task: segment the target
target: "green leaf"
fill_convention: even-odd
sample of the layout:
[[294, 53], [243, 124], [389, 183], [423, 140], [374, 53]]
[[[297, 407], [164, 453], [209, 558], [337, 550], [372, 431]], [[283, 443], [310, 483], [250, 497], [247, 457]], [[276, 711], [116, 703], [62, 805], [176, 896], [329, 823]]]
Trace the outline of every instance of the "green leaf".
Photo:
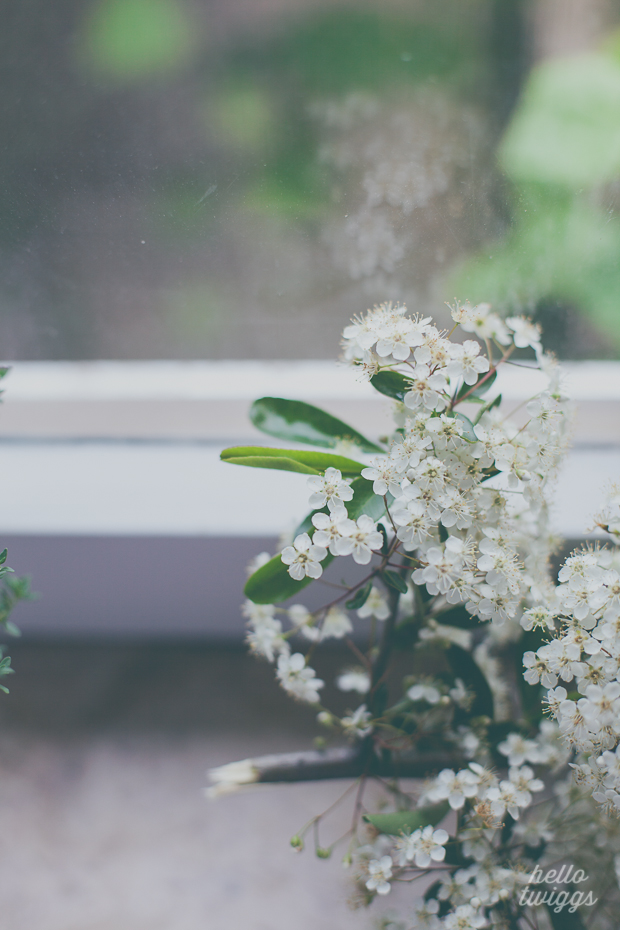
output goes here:
[[474, 426], [479, 422], [484, 414], [489, 411], [495, 407], [499, 407], [502, 401], [502, 394], [500, 393], [491, 401], [483, 406], [478, 412], [474, 421]]
[[445, 650], [445, 656], [455, 677], [461, 678], [468, 690], [472, 692], [475, 696], [470, 712], [472, 716], [487, 716], [493, 721], [494, 713], [493, 696], [485, 676], [470, 653], [455, 644]]
[[435, 826], [445, 817], [449, 810], [449, 805], [447, 801], [438, 804], [412, 811], [402, 811], [386, 814], [368, 814], [363, 816], [363, 820], [374, 826], [381, 834], [397, 835], [401, 833], [409, 833], [429, 825]]
[[377, 391], [395, 400], [402, 402], [406, 393], [410, 390], [411, 382], [404, 376], [397, 372], [389, 370], [384, 370], [371, 377], [370, 382]]
[[5, 548], [0, 554], [0, 565], [4, 564], [6, 561], [8, 553], [8, 550]]
[[249, 413], [252, 423], [263, 432], [281, 439], [290, 440], [328, 448], [333, 448], [343, 441], [355, 444], [364, 452], [384, 452], [383, 448], [369, 440], [357, 431], [332, 415], [312, 405], [303, 402], [271, 397], [264, 397], [254, 402]]
[[463, 425], [463, 430], [462, 437], [469, 442], [477, 442], [478, 440], [474, 429], [474, 425], [469, 418], [459, 411], [454, 412], [455, 418], [459, 419]]
[[[249, 577], [244, 589], [245, 596], [257, 604], [278, 603], [296, 595], [314, 579], [306, 577], [301, 581], [295, 581], [288, 573], [287, 567], [278, 554]], [[374, 520], [379, 519], [385, 511], [385, 505], [382, 498], [373, 493], [373, 482], [359, 476], [352, 482], [351, 487], [354, 493], [353, 499], [347, 503], [347, 510], [351, 519], [356, 519], [363, 513], [367, 513]], [[329, 552], [321, 564], [325, 569], [334, 558]], [[309, 522], [307, 517], [302, 526]], [[304, 531], [310, 532], [310, 528]]]
[[494, 369], [490, 375], [486, 372], [479, 375], [476, 383], [472, 386], [465, 383], [460, 388], [456, 397], [455, 403], [458, 403], [467, 394], [467, 401], [471, 398], [478, 398], [483, 394], [490, 389], [497, 377], [497, 369]]
[[[294, 580], [289, 574], [286, 566], [282, 561], [279, 553], [268, 562], [251, 575], [246, 584], [244, 590], [246, 597], [258, 604], [278, 603], [296, 595], [314, 579], [307, 577], [300, 581]], [[331, 563], [333, 557], [329, 552], [327, 556], [321, 563], [324, 569]]]
[[402, 594], [406, 594], [408, 589], [406, 583], [402, 577], [396, 572], [388, 570], [384, 570], [381, 574], [382, 580], [390, 587]]
[[362, 607], [365, 603], [370, 593], [372, 586], [371, 582], [368, 582], [365, 586], [358, 590], [352, 598], [346, 602], [346, 607], [351, 610], [356, 610]]
[[12, 369], [9, 367], [0, 367], [0, 380], [4, 378], [10, 371]]
[[273, 448], [258, 446], [227, 447], [220, 455], [221, 460], [226, 462], [253, 467], [277, 469], [316, 475], [323, 473], [327, 468], [332, 467], [340, 470], [343, 476], [357, 476], [365, 466], [349, 458], [329, 453], [302, 450]]
[[389, 550], [389, 541], [386, 528], [382, 524], [378, 524], [378, 528], [382, 535], [383, 539], [383, 543], [380, 550], [382, 555], [387, 555]]
[[354, 492], [354, 496], [352, 500], [346, 503], [346, 508], [350, 518], [356, 520], [363, 514], [368, 514], [375, 522], [385, 514], [385, 503], [382, 497], [374, 493], [373, 486], [373, 482], [360, 476], [352, 481], [351, 486]]

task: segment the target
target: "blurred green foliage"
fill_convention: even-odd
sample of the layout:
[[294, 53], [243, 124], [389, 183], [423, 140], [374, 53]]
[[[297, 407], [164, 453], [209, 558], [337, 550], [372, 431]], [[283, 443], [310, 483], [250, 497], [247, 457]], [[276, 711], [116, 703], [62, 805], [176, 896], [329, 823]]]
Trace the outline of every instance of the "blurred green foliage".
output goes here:
[[605, 182], [620, 175], [620, 63], [602, 54], [590, 54], [576, 58], [553, 60], [543, 63], [534, 70], [527, 84], [518, 108], [500, 147], [499, 159], [509, 177], [517, 181], [546, 183], [564, 186], [572, 190]]
[[237, 83], [225, 88], [208, 100], [205, 107], [205, 118], [220, 140], [239, 150], [252, 154], [262, 149], [268, 144], [274, 130], [274, 111], [271, 96], [266, 89], [249, 83]]
[[503, 240], [487, 244], [482, 252], [468, 260], [449, 278], [447, 293], [462, 295], [473, 301], [488, 300], [504, 311], [535, 313], [539, 307], [560, 302], [585, 314], [616, 355], [620, 353], [620, 218], [615, 211], [620, 173], [620, 37], [615, 35], [604, 51], [544, 62], [533, 70], [498, 150], [498, 160], [509, 181], [508, 202], [511, 222]]
[[235, 55], [236, 64], [242, 70], [267, 73], [278, 85], [284, 78], [289, 88], [294, 87], [308, 95], [338, 95], [354, 90], [378, 90], [387, 86], [456, 76], [465, 64], [471, 63], [472, 48], [450, 23], [435, 25], [381, 11], [343, 7], [322, 11], [282, 31], [276, 38], [238, 50]]
[[316, 12], [281, 29], [278, 34], [260, 42], [241, 44], [230, 50], [222, 64], [224, 75], [235, 75], [236, 86], [219, 98], [216, 123], [222, 138], [231, 140], [239, 148], [261, 145], [269, 133], [269, 158], [260, 165], [244, 199], [249, 208], [305, 219], [315, 218], [330, 204], [330, 188], [327, 173], [318, 160], [318, 129], [309, 109], [317, 100], [337, 98], [357, 90], [380, 94], [388, 92], [406, 94], [422, 84], [445, 82], [457, 87], [473, 81], [481, 69], [478, 43], [449, 21], [432, 24], [387, 12], [344, 7]]
[[177, 68], [185, 63], [194, 46], [191, 23], [183, 6], [176, 0], [100, 0], [87, 23], [84, 53], [85, 62], [97, 72], [118, 80], [124, 81], [151, 76], [155, 74]]

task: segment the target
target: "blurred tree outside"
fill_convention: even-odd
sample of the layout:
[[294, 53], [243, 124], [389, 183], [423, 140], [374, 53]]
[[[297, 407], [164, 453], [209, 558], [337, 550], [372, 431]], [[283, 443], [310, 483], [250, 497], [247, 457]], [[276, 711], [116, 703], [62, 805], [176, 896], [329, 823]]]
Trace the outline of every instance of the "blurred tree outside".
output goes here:
[[465, 289], [472, 300], [490, 300], [504, 310], [537, 312], [558, 329], [567, 321], [558, 308], [574, 307], [591, 321], [601, 335], [600, 350], [604, 352], [603, 337], [609, 341], [608, 352], [616, 357], [620, 352], [620, 316], [617, 299], [620, 292], [620, 219], [618, 215], [620, 188], [620, 31], [612, 34], [600, 51], [543, 62], [531, 72], [516, 110], [498, 149], [498, 156], [509, 183], [509, 199], [512, 223], [507, 235], [475, 258], [467, 260], [451, 285], [458, 290]]
[[314, 2], [257, 6], [234, 2], [207, 4], [199, 0], [61, 0], [6, 0], [2, 37], [5, 92], [0, 103], [8, 144], [0, 152], [0, 316], [6, 355], [14, 358], [321, 357], [351, 315], [379, 300], [393, 298], [440, 318], [444, 299], [490, 299], [502, 309], [532, 311], [557, 324], [556, 344], [564, 355], [620, 351], [613, 301], [619, 243], [614, 209], [617, 196], [620, 41], [613, 34], [602, 48], [569, 60], [545, 60], [531, 69], [531, 37], [525, 0], [485, 0], [348, 5]]

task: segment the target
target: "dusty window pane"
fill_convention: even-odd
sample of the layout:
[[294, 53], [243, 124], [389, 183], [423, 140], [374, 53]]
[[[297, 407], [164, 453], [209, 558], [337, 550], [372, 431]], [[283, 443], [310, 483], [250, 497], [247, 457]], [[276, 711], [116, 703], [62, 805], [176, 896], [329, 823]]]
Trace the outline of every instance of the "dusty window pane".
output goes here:
[[328, 357], [347, 318], [378, 300], [398, 299], [441, 320], [443, 301], [455, 297], [492, 301], [500, 310], [534, 313], [545, 326], [549, 345], [565, 356], [618, 356], [620, 333], [616, 303], [619, 281], [620, 225], [616, 217], [620, 169], [620, 41], [611, 12], [602, 2], [493, 0], [357, 4], [238, 0], [208, 4], [200, 0], [92, 0], [88, 3], [9, 0], [2, 9], [4, 144], [0, 151], [0, 308], [4, 355], [13, 358], [111, 358]]

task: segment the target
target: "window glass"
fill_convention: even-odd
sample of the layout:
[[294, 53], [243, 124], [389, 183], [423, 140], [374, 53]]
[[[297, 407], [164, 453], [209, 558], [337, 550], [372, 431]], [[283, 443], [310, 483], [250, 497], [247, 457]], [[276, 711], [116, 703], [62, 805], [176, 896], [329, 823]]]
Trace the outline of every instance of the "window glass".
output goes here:
[[565, 357], [617, 357], [620, 352], [620, 220], [620, 37], [609, 5], [501, 0], [319, 4], [310, 0], [88, 0], [6, 0], [2, 35], [4, 144], [0, 147], [0, 306], [4, 356], [16, 359], [330, 357], [349, 316], [383, 299], [404, 300], [410, 308], [448, 323], [445, 300], [489, 301], [502, 311], [533, 313], [545, 326], [547, 345]]

